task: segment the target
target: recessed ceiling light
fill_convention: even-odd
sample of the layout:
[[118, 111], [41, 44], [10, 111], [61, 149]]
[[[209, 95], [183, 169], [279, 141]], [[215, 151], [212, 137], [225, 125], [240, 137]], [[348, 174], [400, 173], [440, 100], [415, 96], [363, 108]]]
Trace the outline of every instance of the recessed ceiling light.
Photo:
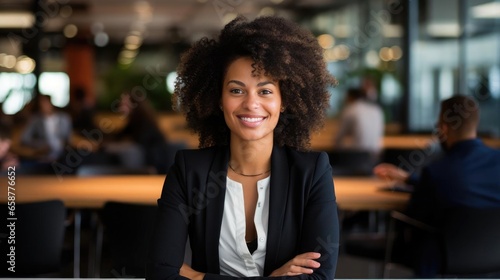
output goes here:
[[500, 18], [500, 2], [491, 2], [479, 5], [473, 7], [471, 11], [473, 16], [476, 18]]
[[32, 27], [35, 20], [34, 16], [31, 13], [27, 12], [0, 12], [0, 28], [28, 28]]

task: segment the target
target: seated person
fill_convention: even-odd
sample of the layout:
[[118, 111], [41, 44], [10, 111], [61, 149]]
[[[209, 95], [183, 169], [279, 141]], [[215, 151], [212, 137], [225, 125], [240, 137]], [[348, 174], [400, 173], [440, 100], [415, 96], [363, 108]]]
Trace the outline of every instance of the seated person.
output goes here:
[[8, 171], [9, 167], [14, 167], [19, 165], [19, 161], [16, 155], [11, 152], [10, 149], [12, 141], [11, 138], [11, 131], [10, 127], [5, 124], [0, 122], [0, 169], [1, 173]]
[[[372, 156], [372, 163], [376, 162], [380, 153], [384, 131], [384, 119], [382, 109], [376, 104], [367, 100], [366, 95], [363, 89], [351, 88], [347, 92], [346, 105], [341, 114], [339, 130], [335, 139], [335, 149], [349, 149], [361, 151], [368, 151]], [[348, 136], [352, 138], [351, 143], [347, 143]]]
[[[444, 151], [443, 156], [424, 167], [419, 178], [414, 176], [415, 189], [411, 196], [406, 212], [409, 216], [433, 226], [438, 226], [440, 221], [440, 214], [445, 209], [452, 207], [492, 208], [500, 207], [500, 151], [487, 147], [477, 137], [477, 129], [479, 121], [479, 106], [471, 97], [457, 95], [442, 102], [438, 123], [438, 135]], [[431, 240], [421, 238], [417, 247], [415, 270], [418, 277], [435, 277], [439, 271], [440, 265], [439, 257], [440, 251]], [[410, 178], [409, 174], [392, 166], [377, 166], [374, 171], [377, 176], [405, 181]]]
[[[240, 16], [226, 25], [217, 41], [205, 38], [198, 42], [182, 56], [174, 97], [187, 120], [187, 125], [199, 135], [201, 149], [178, 151], [174, 164], [166, 177], [158, 208], [155, 231], [152, 239], [146, 279], [279, 279], [334, 279], [339, 247], [339, 225], [331, 167], [326, 153], [308, 151], [311, 133], [317, 130], [324, 119], [329, 97], [328, 87], [335, 84], [335, 80], [327, 71], [321, 48], [311, 33], [282, 18], [262, 17], [249, 22]], [[183, 263], [187, 238], [193, 251], [191, 265]]]
[[29, 119], [28, 123], [21, 136], [21, 144], [32, 149], [36, 160], [42, 162], [50, 162], [60, 159], [64, 152], [65, 147], [69, 143], [72, 131], [71, 119], [68, 114], [56, 111], [53, 105], [52, 105], [50, 96], [46, 95], [38, 94], [35, 99], [37, 110], [35, 114]]
[[126, 121], [124, 128], [113, 135], [109, 135], [104, 150], [108, 153], [116, 155], [119, 158], [121, 165], [131, 168], [141, 168], [147, 166], [152, 166], [158, 168], [157, 173], [165, 173], [167, 170], [159, 170], [164, 156], [160, 154], [163, 150], [167, 143], [167, 139], [160, 130], [154, 111], [149, 101], [142, 98], [135, 98], [131, 92], [126, 92], [121, 95], [117, 110]]

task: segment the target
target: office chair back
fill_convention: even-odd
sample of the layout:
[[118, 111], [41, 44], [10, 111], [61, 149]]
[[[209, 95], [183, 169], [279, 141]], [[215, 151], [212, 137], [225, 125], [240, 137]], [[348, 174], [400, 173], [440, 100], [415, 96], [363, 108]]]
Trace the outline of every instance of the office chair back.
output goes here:
[[468, 274], [482, 274], [500, 272], [500, 208], [490, 209], [456, 208], [449, 210], [445, 215], [445, 219], [442, 225], [443, 240], [445, 256], [444, 264], [444, 270], [445, 274], [457, 274], [461, 275]]
[[329, 160], [332, 167], [332, 172], [334, 176], [372, 176], [372, 169], [375, 164], [374, 157], [371, 153], [367, 151], [353, 150], [349, 150], [336, 150], [328, 152]]
[[[0, 205], [2, 221], [6, 221], [8, 225], [12, 222], [15, 226], [12, 231], [6, 227], [2, 227], [2, 232], [5, 231], [7, 236], [14, 236], [15, 243], [9, 243], [4, 246], [10, 250], [10, 246], [15, 246], [15, 273], [9, 272], [6, 267], [0, 274], [12, 277], [27, 277], [51, 273], [60, 273], [61, 257], [63, 248], [65, 227], [66, 210], [62, 201], [57, 200], [49, 201], [29, 203], [16, 203], [14, 212], [16, 220], [6, 220], [9, 218], [6, 204]], [[2, 263], [11, 266], [7, 263], [11, 258], [7, 252], [2, 251]], [[1, 241], [7, 243], [8, 238]]]
[[157, 207], [152, 205], [146, 205], [116, 202], [107, 202], [104, 207], [102, 213], [102, 220], [104, 227], [105, 237], [109, 246], [108, 251], [111, 258], [112, 269], [122, 273], [123, 270], [127, 275], [141, 278], [145, 277], [145, 266], [147, 258], [147, 251], [152, 234], [156, 213]]

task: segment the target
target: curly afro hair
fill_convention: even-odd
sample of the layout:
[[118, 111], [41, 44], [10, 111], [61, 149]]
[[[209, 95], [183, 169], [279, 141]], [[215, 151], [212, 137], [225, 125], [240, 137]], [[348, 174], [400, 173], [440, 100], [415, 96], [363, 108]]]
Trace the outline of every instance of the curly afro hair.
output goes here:
[[218, 40], [202, 39], [196, 43], [181, 57], [175, 89], [173, 104], [185, 114], [188, 127], [199, 135], [199, 148], [229, 144], [230, 131], [225, 122], [223, 114], [219, 107], [221, 98], [223, 78], [229, 64], [240, 57], [250, 57], [253, 61], [254, 75], [264, 74], [277, 80], [281, 91], [283, 111], [274, 132], [274, 143], [280, 146], [286, 145], [301, 150], [309, 149], [311, 133], [322, 126], [329, 103], [328, 86], [336, 86], [337, 80], [327, 72], [323, 52], [316, 39], [310, 32], [302, 29], [297, 24], [278, 17], [261, 17], [249, 22], [244, 17], [238, 17], [226, 25], [222, 31]]

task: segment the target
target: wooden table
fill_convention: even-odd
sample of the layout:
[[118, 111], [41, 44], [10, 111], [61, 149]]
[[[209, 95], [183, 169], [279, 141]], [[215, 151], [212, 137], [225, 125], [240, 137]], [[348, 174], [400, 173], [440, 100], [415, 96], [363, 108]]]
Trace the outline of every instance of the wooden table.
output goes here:
[[[61, 199], [68, 208], [100, 208], [108, 201], [128, 202], [154, 205], [160, 196], [165, 176], [161, 175], [123, 175], [118, 176], [81, 177], [65, 176], [60, 180], [53, 176], [19, 176], [16, 180], [16, 203]], [[345, 210], [390, 210], [403, 208], [408, 198], [408, 194], [383, 191], [379, 189], [388, 183], [375, 178], [340, 177], [334, 178], [335, 191], [339, 208]], [[0, 198], [5, 202], [5, 195]]]
[[[81, 218], [80, 209], [98, 209], [103, 207], [106, 202], [113, 201], [134, 203], [155, 205], [160, 196], [165, 178], [165, 175], [132, 175], [85, 177], [65, 176], [60, 179], [54, 176], [28, 176], [24, 175], [16, 178], [15, 191], [16, 203], [20, 203], [59, 199], [63, 201], [66, 207], [75, 209], [74, 258], [74, 278], [80, 278], [80, 250]], [[379, 189], [388, 183], [374, 178], [339, 177], [334, 179], [335, 191], [339, 208], [343, 210], [368, 210], [372, 211], [402, 209], [408, 200], [408, 194], [383, 191]], [[0, 201], [6, 202], [7, 184], [7, 177], [0, 180], [3, 187]]]

